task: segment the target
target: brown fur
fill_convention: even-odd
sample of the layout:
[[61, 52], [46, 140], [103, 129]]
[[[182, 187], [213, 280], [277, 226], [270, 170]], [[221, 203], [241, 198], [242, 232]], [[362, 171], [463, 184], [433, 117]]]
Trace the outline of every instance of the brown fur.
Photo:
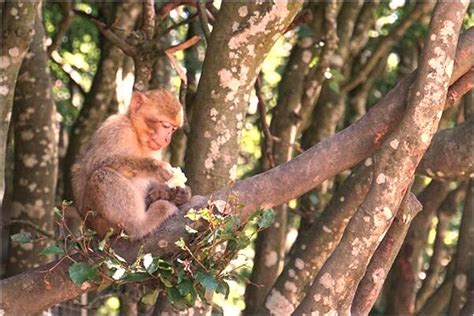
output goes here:
[[[157, 152], [147, 145], [151, 137], [161, 137], [162, 131], [155, 131], [146, 120], [156, 120], [169, 122], [176, 126], [180, 126], [179, 117], [182, 113], [181, 105], [171, 93], [163, 90], [156, 90], [145, 94], [135, 93], [128, 113], [124, 115], [119, 114], [109, 117], [96, 132], [73, 167], [72, 173], [73, 191], [78, 210], [82, 217], [87, 217], [87, 224], [97, 231], [102, 238], [111, 226], [116, 234], [123, 230], [134, 239], [142, 238], [153, 231], [178, 209], [175, 204], [183, 203], [191, 197], [183, 193], [184, 189], [170, 189], [163, 183], [172, 177], [167, 163], [154, 158]], [[162, 146], [166, 146], [169, 142], [168, 134]]]

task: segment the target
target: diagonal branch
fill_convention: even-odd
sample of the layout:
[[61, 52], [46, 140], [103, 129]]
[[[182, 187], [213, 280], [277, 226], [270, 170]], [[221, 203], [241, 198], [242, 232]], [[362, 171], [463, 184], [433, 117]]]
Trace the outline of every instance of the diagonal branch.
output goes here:
[[91, 21], [95, 24], [97, 28], [104, 37], [119, 48], [126, 54], [130, 56], [137, 54], [138, 50], [135, 46], [129, 44], [123, 39], [114, 32], [104, 23], [95, 17], [82, 11], [74, 10], [74, 13]]

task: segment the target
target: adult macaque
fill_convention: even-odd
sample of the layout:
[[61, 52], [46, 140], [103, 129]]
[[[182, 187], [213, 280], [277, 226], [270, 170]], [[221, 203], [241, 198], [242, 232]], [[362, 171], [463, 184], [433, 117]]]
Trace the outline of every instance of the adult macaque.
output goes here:
[[78, 210], [82, 217], [86, 219], [87, 225], [95, 229], [99, 237], [103, 237], [111, 227], [116, 234], [123, 230], [133, 239], [140, 239], [152, 232], [179, 209], [175, 206], [186, 202], [192, 196], [189, 187], [180, 187], [170, 188], [166, 183], [173, 175], [169, 164], [154, 158], [159, 151], [168, 145], [175, 130], [183, 125], [183, 108], [174, 95], [165, 90], [154, 90], [143, 93], [134, 92], [127, 114], [112, 115], [99, 128], [85, 147], [72, 170], [72, 179], [73, 191]]

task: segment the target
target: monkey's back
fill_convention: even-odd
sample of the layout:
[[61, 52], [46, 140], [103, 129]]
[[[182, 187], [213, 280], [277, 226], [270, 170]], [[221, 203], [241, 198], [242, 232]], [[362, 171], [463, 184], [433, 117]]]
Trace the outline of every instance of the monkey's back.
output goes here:
[[79, 212], [84, 216], [83, 204], [84, 194], [86, 194], [85, 189], [87, 181], [91, 175], [100, 165], [103, 161], [112, 157], [129, 156], [136, 156], [140, 151], [140, 147], [136, 133], [128, 117], [122, 114], [118, 114], [109, 117], [98, 129], [81, 151], [81, 153], [72, 168], [72, 185], [74, 198]]

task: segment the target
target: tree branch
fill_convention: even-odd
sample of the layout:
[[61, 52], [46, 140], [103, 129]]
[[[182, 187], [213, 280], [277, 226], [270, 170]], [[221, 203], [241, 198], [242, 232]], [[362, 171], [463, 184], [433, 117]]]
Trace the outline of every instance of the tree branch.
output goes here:
[[53, 51], [60, 47], [62, 39], [69, 29], [73, 21], [74, 16], [74, 12], [72, 8], [72, 0], [66, 0], [59, 2], [63, 14], [63, 18], [60, 25], [58, 30], [54, 36], [52, 43], [48, 48], [48, 55], [50, 56]]
[[400, 24], [385, 37], [381, 40], [373, 51], [369, 59], [357, 73], [357, 75], [353, 81], [347, 82], [340, 88], [346, 92], [350, 91], [366, 80], [370, 73], [376, 66], [378, 62], [386, 53], [390, 49], [394, 42], [398, 40], [412, 24], [430, 9], [432, 4], [428, 1], [421, 1], [423, 2], [418, 2], [410, 13]]
[[[474, 167], [472, 163], [472, 145], [474, 142], [474, 117], [470, 117], [468, 120], [453, 128], [442, 130], [436, 134], [418, 167], [417, 172], [441, 181], [460, 179], [468, 179], [474, 171]], [[447, 103], [451, 103], [448, 99]]]
[[132, 57], [137, 54], [138, 49], [134, 46], [129, 44], [123, 39], [114, 32], [104, 23], [99, 20], [93, 16], [82, 11], [74, 10], [74, 13], [91, 21], [95, 24], [97, 28], [104, 37], [115, 45], [119, 48], [126, 54]]
[[261, 90], [261, 76], [258, 76], [255, 85], [255, 89], [256, 95], [258, 99], [258, 108], [260, 120], [260, 124], [264, 135], [264, 146], [265, 150], [264, 153], [270, 167], [271, 168], [275, 167], [275, 161], [273, 151], [273, 136], [270, 131], [269, 126], [266, 119], [267, 112], [266, 111], [266, 103]]
[[420, 210], [421, 212], [422, 206], [413, 193], [408, 193], [405, 201], [402, 205], [383, 240], [372, 257], [365, 273], [364, 277], [358, 286], [351, 308], [351, 313], [355, 315], [368, 315], [376, 301], [379, 295], [385, 280], [398, 253], [406, 235], [411, 222]]

